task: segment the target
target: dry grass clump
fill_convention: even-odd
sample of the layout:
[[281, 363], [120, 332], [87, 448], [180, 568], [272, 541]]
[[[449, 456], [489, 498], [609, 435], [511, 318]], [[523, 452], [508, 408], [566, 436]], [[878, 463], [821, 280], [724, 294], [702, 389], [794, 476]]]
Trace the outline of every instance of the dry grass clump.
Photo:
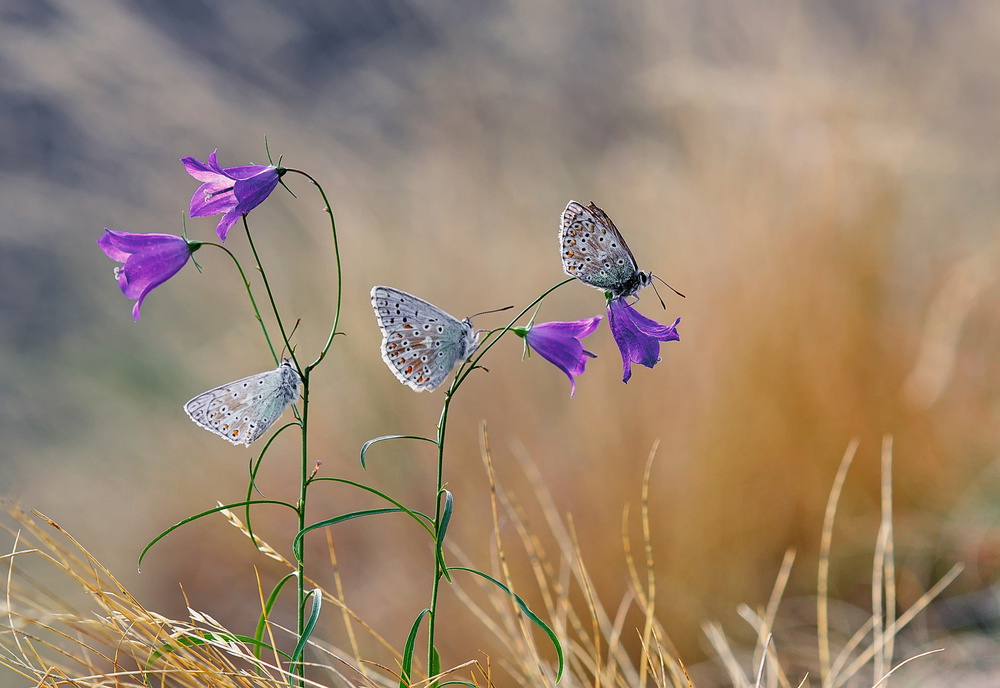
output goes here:
[[[806, 686], [883, 686], [898, 668], [941, 650], [915, 649], [911, 639], [899, 653], [900, 632], [960, 573], [958, 565], [897, 617], [892, 516], [891, 441], [883, 446], [882, 518], [872, 560], [872, 612], [848, 634], [842, 608], [828, 597], [828, 575], [837, 503], [857, 446], [852, 444], [845, 455], [828, 500], [822, 538], [814, 626], [806, 629], [780, 624], [783, 595], [795, 556], [787, 553], [768, 603], [763, 609], [739, 608], [756, 641], [746, 648], [730, 640], [718, 623], [706, 623], [703, 630], [716, 655], [715, 660], [687, 669], [655, 616], [658, 602], [650, 540], [649, 483], [656, 447], [650, 452], [642, 482], [640, 517], [644, 541], [639, 553], [628, 535], [629, 509], [625, 509], [623, 534], [629, 580], [628, 593], [611, 610], [598, 599], [570, 517], [562, 518], [541, 482], [532, 496], [544, 515], [544, 528], [529, 522], [524, 504], [494, 481], [488, 437], [484, 428], [482, 452], [490, 479], [496, 578], [515, 591], [516, 579], [508, 563], [508, 546], [501, 535], [510, 523], [534, 573], [536, 611], [559, 636], [567, 662], [560, 686], [707, 688], [713, 686], [788, 688]], [[6, 622], [0, 642], [0, 664], [38, 686], [288, 686], [290, 675], [278, 647], [294, 640], [288, 630], [267, 621], [262, 643], [227, 629], [206, 614], [190, 608], [188, 620], [172, 620], [147, 610], [61, 526], [36, 513], [42, 523], [11, 507], [13, 547], [3, 558], [7, 565], [5, 592]], [[451, 589], [496, 639], [496, 648], [439, 676], [437, 685], [540, 687], [556, 685], [556, 660], [547, 639], [527, 619], [512, 598], [491, 585], [467, 590], [457, 578]], [[306, 684], [320, 686], [398, 686], [400, 653], [349, 610], [337, 578], [337, 595], [324, 590], [323, 600], [341, 609], [349, 651], [314, 637], [311, 642]], [[285, 562], [278, 552], [259, 540], [255, 544], [266, 555]], [[364, 660], [361, 654], [378, 652], [393, 659], [379, 662]], [[415, 666], [413, 687], [431, 683]], [[229, 512], [227, 519], [246, 533], [238, 519]], [[535, 478], [531, 464], [524, 464], [529, 478]], [[462, 561], [462, 552], [453, 549], [451, 556]]]

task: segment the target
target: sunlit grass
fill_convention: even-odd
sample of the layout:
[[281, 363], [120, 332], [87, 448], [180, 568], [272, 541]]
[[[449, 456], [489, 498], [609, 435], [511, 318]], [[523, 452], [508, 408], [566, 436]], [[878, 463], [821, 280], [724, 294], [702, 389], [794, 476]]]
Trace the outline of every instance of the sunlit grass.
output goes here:
[[[635, 544], [629, 536], [630, 509], [623, 511], [623, 544], [629, 579], [627, 594], [618, 601], [602, 602], [591, 581], [591, 571], [614, 555], [598, 550], [599, 564], [584, 556], [570, 515], [560, 514], [530, 462], [522, 464], [536, 488], [529, 498], [542, 509], [543, 522], [530, 522], [521, 500], [495, 482], [488, 433], [482, 428], [482, 456], [490, 481], [495, 577], [525, 595], [525, 576], [511, 570], [507, 555], [514, 547], [526, 552], [542, 614], [560, 638], [567, 660], [561, 687], [684, 688], [718, 686], [788, 688], [795, 686], [884, 686], [889, 676], [905, 665], [931, 667], [941, 644], [915, 649], [909, 641], [901, 658], [896, 638], [961, 571], [956, 565], [908, 608], [896, 614], [891, 478], [892, 444], [883, 445], [880, 529], [873, 547], [872, 604], [866, 619], [844, 635], [851, 616], [827, 597], [836, 508], [858, 445], [848, 447], [828, 498], [817, 573], [816, 624], [810, 629], [782, 627], [782, 602], [796, 555], [789, 550], [777, 574], [771, 597], [763, 608], [738, 608], [756, 642], [742, 646], [718, 623], [706, 619], [702, 629], [716, 656], [701, 665], [686, 667], [657, 618], [657, 611], [672, 603], [657, 591], [650, 531], [649, 489], [657, 448], [651, 448], [642, 480], [639, 515], [643, 542]], [[32, 517], [12, 507], [7, 531], [12, 538], [4, 589], [6, 623], [0, 643], [0, 664], [38, 686], [286, 686], [290, 678], [281, 648], [294, 640], [293, 633], [268, 619], [261, 647], [251, 641], [252, 633], [225, 628], [206, 611], [189, 608], [187, 619], [169, 619], [145, 608], [66, 529], [38, 514]], [[477, 590], [456, 583], [452, 586], [465, 608], [488, 630], [489, 647], [437, 677], [440, 685], [463, 680], [467, 686], [554, 686], [555, 668], [551, 646], [508, 597], [489, 584]], [[399, 686], [401, 653], [348, 608], [331, 539], [327, 541], [336, 589], [323, 592], [327, 613], [339, 614], [346, 633], [346, 648], [313, 635], [307, 660], [307, 686]], [[256, 537], [259, 552], [294, 569], [278, 551]], [[251, 537], [235, 514], [225, 512], [229, 523]], [[412, 686], [429, 685], [416, 666]], [[510, 538], [505, 524], [512, 524], [516, 537]], [[449, 556], [462, 560], [462, 553], [454, 549]]]

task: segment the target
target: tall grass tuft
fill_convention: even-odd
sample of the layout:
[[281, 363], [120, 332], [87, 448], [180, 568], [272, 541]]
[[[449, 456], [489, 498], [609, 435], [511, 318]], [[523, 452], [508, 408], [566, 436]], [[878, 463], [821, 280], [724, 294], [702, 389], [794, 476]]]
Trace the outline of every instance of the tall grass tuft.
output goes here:
[[[939, 648], [901, 633], [961, 571], [956, 565], [902, 613], [896, 614], [891, 481], [892, 444], [887, 439], [883, 445], [881, 521], [872, 556], [871, 609], [862, 614], [830, 599], [828, 591], [836, 507], [858, 444], [848, 447], [829, 495], [821, 539], [814, 624], [793, 623], [801, 614], [802, 600], [792, 600], [793, 613], [783, 614], [784, 592], [796, 555], [790, 550], [781, 565], [768, 603], [758, 610], [744, 605], [737, 610], [751, 630], [752, 643], [735, 642], [719, 623], [706, 621], [702, 626], [715, 658], [686, 668], [656, 616], [672, 602], [657, 594], [648, 497], [657, 446], [651, 449], [641, 481], [639, 517], [643, 541], [637, 545], [629, 535], [630, 509], [623, 509], [623, 551], [628, 573], [627, 594], [610, 604], [600, 600], [591, 582], [591, 567], [578, 541], [571, 515], [561, 515], [530, 461], [521, 464], [535, 488], [529, 497], [544, 515], [541, 524], [528, 520], [526, 504], [495, 481], [488, 431], [481, 427], [482, 457], [489, 478], [493, 524], [494, 576], [515, 593], [538, 598], [566, 654], [566, 669], [559, 686], [618, 688], [802, 687], [883, 686], [903, 667], [927, 673]], [[12, 506], [5, 528], [12, 538], [4, 582], [5, 626], [0, 643], [0, 664], [37, 686], [283, 686], [294, 678], [284, 670], [280, 648], [296, 634], [265, 618], [264, 643], [223, 627], [207, 613], [189, 607], [187, 620], [170, 619], [144, 608], [87, 550], [59, 525], [37, 513], [34, 518]], [[437, 685], [541, 687], [555, 685], [554, 650], [513, 599], [485, 581], [479, 589], [454, 584], [459, 599], [496, 640], [488, 651], [440, 674]], [[425, 667], [414, 667], [408, 684], [400, 680], [401, 653], [350, 610], [338, 582], [335, 592], [323, 590], [323, 600], [340, 608], [349, 648], [338, 647], [313, 634], [309, 642], [307, 686], [422, 686], [428, 683]], [[535, 589], [526, 590], [507, 562], [513, 547], [528, 555]], [[246, 529], [233, 513], [223, 512], [229, 523], [254, 539], [258, 550], [294, 569], [294, 565]], [[377, 650], [392, 661], [368, 661], [363, 655]], [[611, 553], [598, 551], [602, 566]], [[461, 561], [462, 553], [453, 545], [452, 555]], [[336, 556], [330, 544], [330, 555], [336, 571]], [[268, 607], [261, 591], [261, 610]]]

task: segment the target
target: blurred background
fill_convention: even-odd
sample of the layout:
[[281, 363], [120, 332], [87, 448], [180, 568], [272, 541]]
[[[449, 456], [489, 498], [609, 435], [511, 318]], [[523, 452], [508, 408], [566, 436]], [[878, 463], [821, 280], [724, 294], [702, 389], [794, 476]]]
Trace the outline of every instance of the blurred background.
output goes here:
[[[336, 215], [345, 270], [343, 337], [313, 379], [313, 447], [323, 474], [367, 482], [416, 507], [431, 509], [435, 458], [423, 445], [380, 444], [363, 473], [357, 450], [370, 437], [393, 433], [432, 434], [444, 395], [411, 393], [385, 369], [368, 292], [377, 283], [416, 293], [457, 316], [529, 301], [562, 278], [557, 245], [558, 216], [569, 199], [595, 202], [615, 220], [643, 266], [688, 296], [642, 294], [639, 311], [662, 322], [681, 316], [681, 342], [665, 345], [655, 370], [638, 367], [623, 386], [618, 352], [604, 325], [586, 344], [595, 353], [571, 400], [566, 377], [536, 356], [522, 363], [519, 339], [501, 343], [455, 401], [445, 473], [457, 503], [450, 537], [484, 570], [492, 565], [491, 523], [477, 427], [487, 421], [498, 480], [526, 502], [542, 488], [572, 520], [601, 597], [613, 610], [628, 588], [621, 528], [627, 503], [635, 539], [643, 467], [657, 439], [650, 498], [660, 617], [687, 664], [705, 656], [704, 620], [737, 627], [736, 605], [766, 603], [786, 547], [799, 552], [788, 595], [813, 595], [823, 510], [840, 459], [852, 438], [861, 441], [834, 533], [833, 596], [863, 607], [870, 603], [871, 555], [877, 533], [881, 439], [892, 434], [900, 606], [909, 604], [955, 561], [968, 567], [948, 594], [973, 595], [996, 584], [1000, 554], [996, 496], [1000, 408], [1000, 285], [997, 278], [1000, 210], [1000, 6], [990, 0], [867, 2], [689, 0], [433, 2], [0, 0], [0, 493], [67, 527], [151, 609], [183, 618], [184, 599], [236, 630], [250, 631], [259, 610], [253, 565], [268, 586], [284, 573], [219, 516], [185, 527], [155, 547], [137, 574], [137, 554], [153, 536], [185, 516], [244, 497], [251, 451], [231, 446], [190, 423], [181, 404], [203, 390], [273, 366], [232, 263], [218, 250], [199, 251], [203, 275], [190, 267], [148, 297], [137, 325], [96, 242], [104, 229], [177, 233], [196, 185], [178, 159], [218, 151], [223, 166], [267, 162], [264, 147], [323, 182]], [[249, 218], [284, 314], [303, 320], [294, 339], [308, 359], [326, 339], [335, 298], [334, 263], [321, 201], [302, 178], [287, 176], [297, 200], [281, 188]], [[429, 595], [430, 548], [407, 522], [389, 517], [346, 523], [332, 530], [347, 601], [397, 647]], [[444, 664], [504, 651], [492, 646], [488, 631], [445, 591]], [[288, 439], [270, 453], [257, 483], [269, 498], [295, 498], [298, 472], [295, 441]], [[547, 299], [539, 319], [570, 320], [603, 313], [600, 293], [573, 283]], [[355, 491], [321, 486], [311, 494], [313, 519], [374, 505]], [[284, 552], [295, 528], [285, 513], [260, 511], [255, 527]], [[333, 587], [322, 536], [308, 547], [316, 578]], [[527, 558], [512, 547], [510, 561], [526, 598], [535, 599]], [[213, 240], [217, 217], [187, 221], [191, 238]], [[246, 238], [237, 227], [226, 246], [248, 258]], [[504, 315], [486, 315], [478, 327], [503, 325]], [[331, 613], [327, 637], [343, 632]]]

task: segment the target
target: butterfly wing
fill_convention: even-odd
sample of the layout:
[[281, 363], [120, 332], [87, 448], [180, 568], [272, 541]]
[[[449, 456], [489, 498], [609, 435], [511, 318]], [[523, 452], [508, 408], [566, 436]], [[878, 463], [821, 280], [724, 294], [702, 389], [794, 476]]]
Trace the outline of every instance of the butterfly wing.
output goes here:
[[575, 201], [570, 201], [561, 217], [560, 234], [562, 261], [565, 273], [591, 286], [611, 292], [614, 298], [631, 295], [644, 285], [636, 262], [625, 240], [605, 212], [592, 203], [586, 207]]
[[371, 292], [372, 303], [383, 338], [381, 348], [382, 358], [398, 379], [416, 391], [432, 391], [440, 385], [458, 362], [470, 357], [478, 347], [471, 323], [467, 320], [461, 321], [426, 301], [400, 290], [384, 286], [374, 286]]
[[195, 423], [235, 444], [249, 445], [264, 433], [299, 395], [301, 379], [289, 359], [285, 359], [277, 369], [246, 377], [200, 394], [185, 404], [184, 409]]

